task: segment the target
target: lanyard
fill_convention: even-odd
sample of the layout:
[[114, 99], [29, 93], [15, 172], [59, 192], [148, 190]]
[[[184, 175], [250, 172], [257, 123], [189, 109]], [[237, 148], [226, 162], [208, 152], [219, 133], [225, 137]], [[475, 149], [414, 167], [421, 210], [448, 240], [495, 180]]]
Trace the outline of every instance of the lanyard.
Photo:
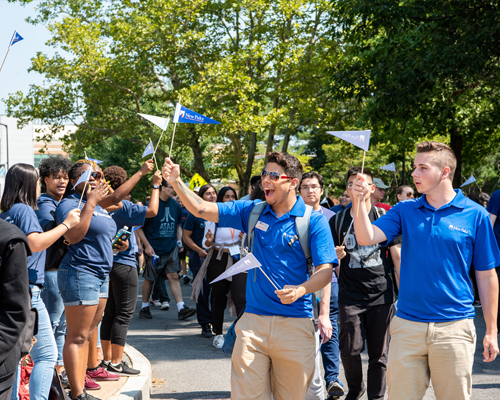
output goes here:
[[234, 241], [234, 239], [235, 229], [229, 228], [231, 235], [232, 240]]

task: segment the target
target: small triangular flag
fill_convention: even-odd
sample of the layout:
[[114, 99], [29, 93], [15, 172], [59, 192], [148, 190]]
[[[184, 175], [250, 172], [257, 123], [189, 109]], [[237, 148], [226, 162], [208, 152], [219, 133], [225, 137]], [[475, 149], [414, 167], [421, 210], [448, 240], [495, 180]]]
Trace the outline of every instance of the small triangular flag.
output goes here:
[[145, 114], [137, 113], [141, 116], [154, 124], [164, 131], [166, 130], [170, 121], [170, 118], [164, 118]]
[[73, 189], [74, 190], [76, 186], [78, 186], [80, 183], [89, 181], [90, 180], [90, 176], [92, 172], [92, 168], [90, 168], [88, 169], [82, 173], [80, 177], [74, 186]]
[[148, 144], [143, 153], [142, 158], [143, 158], [150, 154], [154, 153], [154, 149], [152, 141], [150, 140], [149, 144]]
[[395, 172], [396, 172], [396, 169], [395, 164], [393, 161], [392, 163], [385, 165], [381, 167], [378, 168], [380, 169]]
[[173, 121], [175, 123], [188, 123], [209, 124], [220, 124], [220, 122], [214, 120], [186, 108], [177, 102], [174, 114]]
[[472, 174], [471, 177], [464, 182], [460, 187], [463, 187], [468, 185], [474, 182], [476, 182], [476, 180]]
[[371, 130], [366, 130], [362, 131], [331, 131], [325, 132], [339, 138], [352, 144], [364, 150], [364, 151], [368, 151], [370, 140]]
[[226, 270], [214, 280], [209, 284], [225, 279], [229, 277], [248, 270], [260, 267], [261, 263], [256, 259], [252, 253], [248, 253], [247, 255], [232, 266]]

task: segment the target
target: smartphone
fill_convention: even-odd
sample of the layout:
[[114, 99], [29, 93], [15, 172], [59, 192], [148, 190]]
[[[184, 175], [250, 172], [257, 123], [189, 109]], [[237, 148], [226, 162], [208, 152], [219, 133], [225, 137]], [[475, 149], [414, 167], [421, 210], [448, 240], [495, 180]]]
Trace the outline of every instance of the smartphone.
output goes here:
[[126, 225], [125, 227], [119, 230], [115, 236], [115, 237], [112, 243], [112, 248], [115, 250], [117, 247], [118, 241], [122, 241], [123, 242], [129, 239], [132, 233], [128, 231], [128, 227]]

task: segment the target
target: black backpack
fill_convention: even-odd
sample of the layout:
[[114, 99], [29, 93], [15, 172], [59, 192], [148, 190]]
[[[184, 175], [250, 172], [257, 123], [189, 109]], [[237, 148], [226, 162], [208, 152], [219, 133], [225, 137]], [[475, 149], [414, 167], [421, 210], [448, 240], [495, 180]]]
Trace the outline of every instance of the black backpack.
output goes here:
[[[50, 247], [46, 249], [45, 271], [51, 270], [58, 269], [63, 257], [67, 252], [69, 244], [64, 238], [64, 236], [59, 237]], [[53, 229], [57, 226], [55, 219], [55, 215], [54, 211], [50, 211], [50, 213], [54, 219], [48, 223], [44, 227], [44, 233]]]

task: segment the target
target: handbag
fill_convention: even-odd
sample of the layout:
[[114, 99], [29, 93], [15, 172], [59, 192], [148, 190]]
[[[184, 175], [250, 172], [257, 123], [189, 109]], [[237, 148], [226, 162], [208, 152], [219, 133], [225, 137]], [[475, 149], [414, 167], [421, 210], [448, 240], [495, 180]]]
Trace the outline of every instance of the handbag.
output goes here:
[[236, 324], [244, 313], [245, 309], [242, 309], [236, 320], [235, 320], [231, 326], [228, 330], [222, 347], [221, 349], [225, 354], [232, 355], [237, 335], [236, 336], [235, 328]]
[[71, 400], [70, 398], [64, 389], [60, 380], [59, 374], [58, 374], [56, 369], [54, 367], [53, 372], [53, 376], [48, 399], [51, 400]]

